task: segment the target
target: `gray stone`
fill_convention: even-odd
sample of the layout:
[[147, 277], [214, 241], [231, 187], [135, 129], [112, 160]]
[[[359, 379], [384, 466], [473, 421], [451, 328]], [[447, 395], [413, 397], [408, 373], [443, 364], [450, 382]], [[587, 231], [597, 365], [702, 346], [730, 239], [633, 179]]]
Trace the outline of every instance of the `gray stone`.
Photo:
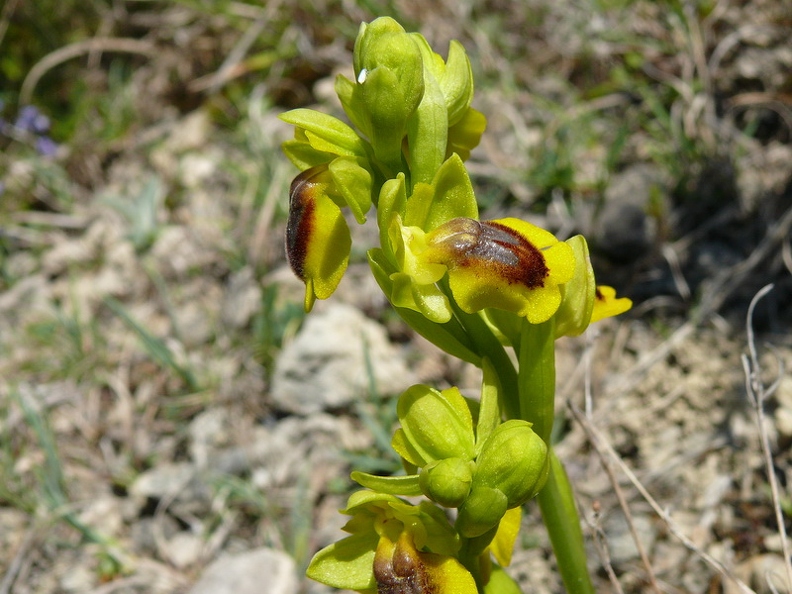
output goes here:
[[200, 468], [207, 467], [211, 454], [230, 445], [231, 441], [231, 436], [229, 413], [225, 408], [216, 407], [205, 410], [194, 418], [189, 425], [188, 432], [190, 439], [190, 454], [195, 464]]
[[221, 316], [223, 323], [234, 328], [242, 328], [248, 324], [253, 316], [262, 308], [262, 291], [254, 276], [252, 268], [245, 267], [232, 275], [224, 298]]
[[[607, 540], [608, 547], [613, 564], [618, 565], [639, 557], [638, 551], [627, 521], [623, 514], [617, 511], [607, 517], [603, 527]], [[633, 525], [644, 550], [649, 554], [656, 538], [656, 530], [650, 518], [640, 515], [634, 515], [632, 519]]]
[[172, 464], [165, 464], [154, 467], [140, 474], [128, 489], [131, 496], [143, 498], [149, 497], [158, 499], [168, 496], [173, 496], [184, 490], [196, 475], [196, 470], [191, 464], [183, 463], [176, 463]]
[[263, 548], [235, 555], [222, 555], [208, 567], [199, 580], [188, 592], [188, 594], [295, 594], [298, 590], [299, 585], [294, 561], [286, 553], [268, 548]]
[[642, 164], [637, 164], [613, 176], [605, 192], [605, 203], [594, 230], [593, 242], [601, 252], [611, 259], [617, 261], [632, 261], [644, 254], [650, 249], [656, 237], [656, 227], [653, 219], [648, 216], [652, 201], [665, 198], [665, 186], [661, 173], [654, 167]]
[[317, 488], [341, 474], [348, 462], [343, 455], [342, 451], [359, 451], [371, 446], [372, 439], [368, 431], [362, 431], [347, 417], [318, 413], [304, 418], [295, 416], [285, 418], [271, 428], [261, 427], [250, 448], [250, 457], [253, 462], [251, 481], [256, 488], [270, 493], [275, 489], [296, 485], [306, 473], [310, 474], [312, 484]]
[[388, 341], [384, 328], [352, 307], [341, 304], [331, 304], [323, 311], [309, 315], [303, 327], [294, 340], [283, 349], [276, 362], [272, 388], [272, 397], [278, 409], [299, 414], [310, 414], [323, 410], [346, 406], [357, 399], [364, 398], [369, 394], [371, 372], [377, 394], [394, 394], [402, 391], [415, 381], [398, 349]]

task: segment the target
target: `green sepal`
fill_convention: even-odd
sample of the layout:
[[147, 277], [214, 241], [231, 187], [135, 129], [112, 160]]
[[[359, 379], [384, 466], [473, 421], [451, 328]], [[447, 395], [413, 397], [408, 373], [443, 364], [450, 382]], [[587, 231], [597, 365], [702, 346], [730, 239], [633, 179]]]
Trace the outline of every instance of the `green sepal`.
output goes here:
[[424, 230], [429, 231], [454, 218], [461, 217], [478, 219], [478, 209], [472, 185], [466, 169], [459, 155], [451, 155], [438, 170], [429, 188], [422, 184], [416, 185], [413, 195], [408, 198], [404, 226], [417, 226]]
[[351, 476], [352, 480], [364, 487], [373, 491], [399, 496], [409, 497], [422, 495], [418, 475], [398, 476], [391, 476], [387, 477], [374, 475], [358, 471], [352, 471]]
[[371, 138], [371, 121], [369, 117], [358, 85], [343, 75], [339, 74], [335, 79], [334, 88], [336, 93], [347, 116], [354, 126], [360, 130], [366, 137]]
[[417, 33], [413, 33], [413, 37], [421, 49], [425, 71], [429, 71], [438, 84], [443, 97], [447, 115], [449, 126], [459, 121], [471, 104], [473, 96], [473, 80], [472, 67], [462, 44], [455, 40], [450, 41], [447, 61], [443, 60], [441, 56], [433, 51], [424, 37]]
[[379, 541], [379, 535], [373, 531], [354, 534], [326, 547], [315, 554], [306, 571], [306, 576], [314, 580], [336, 588], [355, 590], [364, 590], [376, 587], [373, 571], [373, 564], [377, 545]]
[[299, 108], [278, 115], [281, 120], [303, 130], [308, 143], [316, 150], [343, 156], [349, 156], [366, 157], [366, 150], [364, 142], [352, 128], [337, 118], [314, 110], [303, 108]]
[[589, 252], [586, 240], [582, 235], [577, 235], [565, 241], [573, 248], [575, 260], [575, 270], [573, 278], [568, 282], [561, 286], [562, 300], [559, 308], [555, 315], [556, 320], [555, 333], [556, 338], [563, 336], [577, 336], [584, 332], [588, 326], [591, 319], [594, 306], [596, 287], [595, 277], [589, 256]]
[[389, 236], [389, 230], [392, 222], [396, 216], [404, 218], [405, 214], [407, 199], [405, 177], [404, 173], [399, 173], [396, 178], [387, 180], [380, 189], [377, 206], [377, 219], [379, 230], [380, 244], [389, 260], [396, 261]]
[[448, 130], [448, 113], [444, 96], [439, 83], [435, 76], [435, 71], [439, 72], [445, 68], [441, 58], [433, 52], [424, 38], [419, 34], [413, 34], [413, 38], [420, 49], [424, 66], [424, 94], [418, 107], [407, 122], [407, 131], [411, 177], [413, 185], [420, 182], [429, 184], [445, 159]]
[[368, 161], [364, 159], [352, 157], [337, 157], [329, 163], [328, 168], [333, 180], [336, 189], [343, 197], [359, 224], [363, 224], [366, 220], [366, 214], [371, 206], [372, 184], [372, 175], [364, 165]]
[[483, 445], [501, 423], [501, 411], [499, 403], [501, 389], [497, 372], [489, 358], [484, 357], [482, 361], [483, 378], [478, 418], [476, 429], [476, 446], [475, 453], [477, 457], [480, 455]]
[[[401, 307], [395, 307], [396, 312], [412, 329], [445, 352], [457, 358], [475, 365], [480, 365], [481, 358], [477, 351], [475, 343], [471, 341], [468, 334], [455, 317], [444, 323], [436, 323], [427, 318], [423, 314], [413, 310]], [[386, 257], [382, 249], [374, 248], [368, 251], [368, 257], [371, 269], [374, 276], [384, 294], [389, 297], [393, 291], [393, 282], [390, 277], [396, 270]]]
[[484, 594], [522, 594], [520, 587], [514, 579], [509, 576], [503, 568], [495, 564], [492, 569], [489, 580], [484, 588]]
[[468, 159], [472, 150], [479, 144], [487, 123], [486, 117], [480, 112], [473, 108], [469, 108], [457, 123], [449, 127], [447, 146], [447, 157], [454, 153], [458, 154], [464, 162]]
[[443, 75], [437, 77], [446, 101], [449, 127], [460, 121], [471, 105], [474, 93], [474, 88], [472, 67], [463, 45], [456, 40], [452, 40], [449, 45], [448, 55]]
[[334, 154], [318, 150], [314, 148], [306, 141], [296, 139], [284, 141], [280, 146], [286, 156], [301, 172], [311, 168], [328, 162], [335, 158]]
[[391, 443], [391, 447], [399, 454], [403, 461], [407, 463], [411, 468], [414, 468], [416, 473], [418, 469], [424, 466], [428, 463], [410, 442], [407, 436], [400, 427], [394, 433]]
[[394, 273], [391, 277], [394, 285], [389, 299], [393, 305], [397, 307], [410, 309], [420, 313], [433, 323], [443, 324], [450, 321], [452, 315], [447, 296], [435, 285], [417, 285], [409, 275], [402, 273]]

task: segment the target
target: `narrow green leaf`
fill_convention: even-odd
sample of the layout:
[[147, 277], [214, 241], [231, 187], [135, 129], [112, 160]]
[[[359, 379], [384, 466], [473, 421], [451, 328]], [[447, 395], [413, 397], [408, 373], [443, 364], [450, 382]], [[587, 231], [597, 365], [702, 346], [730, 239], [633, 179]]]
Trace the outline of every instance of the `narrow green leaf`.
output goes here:
[[391, 476], [387, 477], [374, 475], [357, 471], [351, 472], [351, 478], [363, 487], [382, 493], [386, 493], [398, 496], [420, 496], [421, 492], [418, 475], [396, 476]]
[[351, 127], [335, 117], [314, 110], [299, 108], [280, 114], [279, 118], [286, 122], [304, 130], [307, 138], [311, 146], [318, 150], [339, 155], [366, 157], [364, 142]]

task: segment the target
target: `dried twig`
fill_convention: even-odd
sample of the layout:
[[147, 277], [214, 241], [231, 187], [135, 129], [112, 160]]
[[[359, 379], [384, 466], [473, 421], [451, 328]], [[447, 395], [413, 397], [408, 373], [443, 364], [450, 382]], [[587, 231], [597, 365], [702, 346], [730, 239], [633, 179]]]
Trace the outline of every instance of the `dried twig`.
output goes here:
[[600, 557], [601, 563], [605, 570], [614, 589], [617, 594], [624, 594], [623, 588], [616, 575], [611, 562], [610, 553], [607, 544], [607, 539], [599, 522], [599, 509], [594, 509], [595, 517], [593, 521], [588, 519], [585, 515], [582, 517], [592, 531], [594, 545]]
[[756, 413], [761, 445], [771, 491], [776, 520], [780, 536], [785, 564], [787, 588], [792, 589], [792, 560], [790, 556], [790, 548], [786, 532], [781, 505], [777, 479], [775, 474], [772, 454], [764, 416], [764, 402], [766, 397], [771, 395], [777, 388], [784, 374], [783, 365], [780, 359], [777, 380], [766, 390], [761, 378], [762, 370], [758, 358], [753, 327], [753, 315], [755, 307], [759, 300], [773, 289], [774, 284], [768, 284], [757, 292], [749, 305], [746, 322], [747, 339], [750, 356], [742, 355], [742, 361], [745, 375], [746, 389]]

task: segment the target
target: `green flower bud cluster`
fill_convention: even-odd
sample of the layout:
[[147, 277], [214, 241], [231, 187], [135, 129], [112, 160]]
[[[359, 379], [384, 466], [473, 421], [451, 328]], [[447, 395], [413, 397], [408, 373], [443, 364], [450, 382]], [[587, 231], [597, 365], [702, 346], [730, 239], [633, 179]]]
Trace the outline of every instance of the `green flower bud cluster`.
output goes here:
[[377, 477], [357, 472], [352, 475], [360, 484], [376, 491], [398, 495], [423, 495], [441, 506], [459, 509], [455, 528], [461, 537], [474, 538], [484, 535], [492, 536], [505, 512], [521, 505], [536, 495], [543, 486], [549, 469], [547, 446], [526, 421], [512, 420], [500, 423], [496, 402], [497, 390], [486, 384], [493, 380], [485, 374], [485, 383], [480, 403], [467, 401], [455, 387], [440, 391], [424, 385], [413, 386], [402, 394], [397, 405], [397, 413], [402, 426], [394, 434], [392, 446], [401, 456], [410, 475], [403, 477]]

